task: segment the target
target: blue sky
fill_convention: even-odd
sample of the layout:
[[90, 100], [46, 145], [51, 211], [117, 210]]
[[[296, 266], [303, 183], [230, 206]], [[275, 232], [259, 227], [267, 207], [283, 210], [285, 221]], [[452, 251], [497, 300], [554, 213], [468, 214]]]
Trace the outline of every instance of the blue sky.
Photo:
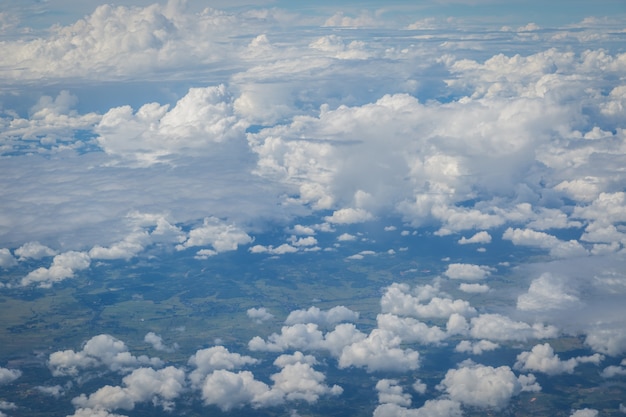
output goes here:
[[[321, 304], [304, 292], [292, 306], [272, 293], [267, 305], [252, 305], [256, 296], [237, 312], [216, 301], [239, 326], [261, 327], [252, 339], [216, 336], [202, 345], [185, 344], [185, 325], [157, 334], [149, 322], [134, 323], [139, 329], [128, 341], [113, 328], [81, 328], [80, 339], [43, 346], [24, 343], [22, 362], [0, 356], [0, 384], [17, 394], [24, 384], [66, 408], [68, 417], [132, 415], [136, 403], [162, 410], [184, 406], [187, 399], [212, 410], [276, 410], [297, 415], [302, 403], [344, 401], [340, 379], [353, 370], [364, 373], [370, 414], [378, 417], [403, 415], [455, 417], [478, 410], [498, 413], [514, 404], [527, 406], [572, 374], [592, 390], [626, 376], [626, 266], [626, 47], [626, 22], [623, 2], [315, 2], [212, 2], [190, 2], [185, 8], [181, 3], [3, 2], [0, 17], [0, 197], [0, 295], [24, 312], [22, 327], [37, 320], [28, 314], [62, 292], [67, 297], [105, 293], [133, 284], [137, 270], [163, 263], [189, 262], [192, 278], [237, 262], [262, 275], [267, 265], [298, 265], [301, 258], [321, 269], [331, 259], [338, 276], [352, 276], [363, 265], [400, 265], [369, 284], [367, 304], [339, 297]], [[421, 366], [446, 351], [460, 360], [436, 371], [428, 382], [420, 377]], [[577, 400], [558, 416], [595, 417], [606, 407], [603, 398], [585, 408]], [[0, 402], [0, 417], [27, 406], [18, 396]], [[99, 373], [107, 376], [107, 384], [84, 386], [80, 382]], [[611, 415], [622, 414], [626, 406], [612, 402]], [[29, 362], [31, 352], [46, 352], [40, 362]], [[35, 363], [39, 370], [22, 369], [20, 363]]]

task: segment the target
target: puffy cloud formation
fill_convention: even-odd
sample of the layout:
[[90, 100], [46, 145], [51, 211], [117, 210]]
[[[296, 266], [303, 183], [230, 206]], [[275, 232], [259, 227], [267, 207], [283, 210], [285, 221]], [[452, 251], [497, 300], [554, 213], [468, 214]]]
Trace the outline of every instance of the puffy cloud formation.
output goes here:
[[524, 341], [531, 339], [538, 339], [556, 337], [558, 334], [558, 329], [554, 326], [537, 323], [531, 325], [527, 323], [513, 320], [508, 317], [498, 314], [482, 314], [471, 319], [471, 328], [470, 332], [471, 336], [477, 339], [483, 339], [499, 341], [505, 341], [509, 340]]
[[290, 312], [284, 323], [290, 325], [298, 323], [315, 323], [321, 326], [330, 326], [345, 321], [355, 321], [359, 319], [359, 314], [343, 306], [339, 306], [333, 307], [327, 311], [323, 311], [318, 308], [313, 306], [306, 310], [297, 310]]
[[387, 403], [379, 405], [374, 412], [374, 417], [452, 417], [460, 417], [463, 415], [460, 402], [446, 399], [440, 399], [438, 400], [429, 400], [425, 402], [423, 406], [417, 409], [409, 409], [393, 403]]
[[190, 373], [189, 378], [193, 386], [200, 386], [203, 382], [207, 375], [217, 370], [231, 370], [239, 368], [245, 365], [258, 363], [257, 359], [248, 356], [244, 356], [237, 353], [232, 353], [222, 346], [215, 346], [210, 348], [199, 350], [189, 358], [188, 364], [196, 368]]
[[520, 245], [540, 248], [549, 250], [551, 256], [558, 258], [570, 258], [588, 255], [588, 251], [583, 247], [581, 243], [575, 240], [566, 241], [562, 241], [554, 236], [544, 232], [538, 232], [531, 229], [518, 229], [508, 228], [503, 235], [503, 239], [511, 240], [516, 245]]
[[519, 296], [517, 302], [517, 308], [521, 310], [549, 310], [570, 308], [581, 303], [577, 294], [571, 288], [572, 286], [567, 284], [566, 280], [550, 273], [545, 273], [533, 280], [530, 285], [528, 292]]
[[605, 358], [601, 355], [597, 354], [590, 356], [582, 356], [576, 357], [563, 361], [554, 352], [552, 347], [548, 343], [535, 345], [530, 352], [523, 352], [518, 355], [514, 368], [519, 370], [543, 372], [549, 375], [553, 375], [563, 373], [573, 373], [575, 367], [582, 363], [593, 363], [597, 365]]
[[168, 346], [163, 343], [162, 337], [158, 335], [153, 332], [149, 332], [144, 336], [144, 341], [150, 344], [154, 349], [158, 351], [171, 352], [175, 351], [178, 347], [178, 344], [176, 343], [172, 346]]
[[462, 245], [471, 244], [487, 244], [491, 242], [492, 238], [489, 233], [485, 231], [480, 231], [482, 232], [478, 232], [469, 238], [463, 237], [457, 242]]
[[402, 387], [399, 385], [397, 380], [389, 379], [383, 379], [378, 381], [375, 388], [378, 392], [378, 399], [380, 404], [384, 404], [388, 403], [406, 407], [411, 406], [411, 395], [404, 393]]
[[102, 334], [93, 337], [84, 344], [83, 349], [77, 352], [70, 350], [59, 351], [51, 353], [48, 360], [48, 366], [54, 376], [67, 376], [80, 377], [81, 371], [89, 369], [104, 367], [112, 371], [122, 373], [127, 373], [142, 365], [162, 366], [163, 362], [157, 358], [153, 358], [143, 355], [137, 357], [131, 354], [124, 342], [108, 334]]
[[601, 375], [606, 378], [611, 378], [613, 377], [622, 375], [626, 375], [626, 359], [625, 359], [621, 361], [621, 366], [617, 366], [613, 365], [607, 367], [602, 371]]
[[492, 268], [486, 266], [480, 265], [466, 264], [458, 263], [449, 264], [444, 274], [449, 278], [453, 279], [476, 280], [480, 280], [491, 274]]
[[528, 378], [516, 377], [509, 367], [503, 366], [497, 368], [471, 363], [456, 369], [452, 369], [448, 371], [438, 387], [441, 390], [446, 392], [452, 400], [458, 401], [465, 405], [486, 408], [503, 409], [508, 403], [512, 396], [518, 395], [521, 391], [536, 391], [540, 389], [532, 377]]
[[364, 367], [368, 372], [383, 371], [393, 371], [398, 372], [417, 369], [420, 364], [420, 356], [418, 352], [408, 348], [404, 349], [399, 347], [402, 341], [400, 337], [396, 336], [392, 333], [381, 329], [373, 329], [366, 338], [348, 345], [343, 349], [339, 358], [339, 367], [344, 368], [352, 366], [359, 367]]
[[215, 251], [220, 252], [236, 250], [239, 245], [244, 245], [252, 242], [252, 238], [245, 232], [234, 225], [225, 223], [216, 218], [212, 217], [210, 218], [205, 218], [202, 226], [195, 228], [190, 231], [187, 239], [181, 244], [177, 246], [177, 249], [182, 250], [190, 247], [211, 245]]
[[599, 411], [594, 409], [585, 408], [583, 409], [573, 411], [570, 417], [597, 417], [599, 413]]
[[23, 374], [20, 370], [0, 367], [0, 385], [8, 384], [12, 382], [18, 378]]
[[83, 252], [70, 251], [55, 256], [51, 265], [49, 268], [41, 267], [31, 272], [21, 280], [21, 286], [27, 286], [36, 283], [39, 287], [46, 288], [51, 287], [53, 283], [61, 281], [74, 276], [75, 272], [86, 269], [90, 266], [91, 262], [89, 255]]
[[105, 410], [109, 411], [117, 409], [132, 410], [136, 403], [149, 401], [156, 405], [162, 406], [164, 410], [171, 410], [173, 406], [173, 400], [180, 396], [185, 387], [185, 371], [171, 366], [158, 370], [150, 368], [139, 368], [123, 378], [123, 386], [105, 386], [88, 396], [82, 394], [71, 401], [78, 409]]
[[274, 317], [266, 308], [262, 307], [258, 308], [252, 308], [248, 309], [246, 313], [248, 317], [254, 320], [258, 323], [261, 323], [265, 321], [270, 320]]
[[475, 342], [464, 340], [459, 342], [455, 348], [455, 351], [460, 352], [467, 352], [471, 353], [475, 355], [480, 355], [485, 352], [494, 350], [500, 347], [497, 343], [492, 342], [488, 340], [482, 340]]
[[399, 315], [405, 315], [420, 318], [447, 318], [456, 313], [462, 315], [473, 315], [476, 311], [467, 301], [459, 299], [454, 300], [438, 296], [442, 295], [437, 288], [430, 286], [418, 286], [412, 292], [408, 284], [402, 284], [394, 283], [386, 289], [384, 294], [381, 299], [381, 307], [382, 311]]

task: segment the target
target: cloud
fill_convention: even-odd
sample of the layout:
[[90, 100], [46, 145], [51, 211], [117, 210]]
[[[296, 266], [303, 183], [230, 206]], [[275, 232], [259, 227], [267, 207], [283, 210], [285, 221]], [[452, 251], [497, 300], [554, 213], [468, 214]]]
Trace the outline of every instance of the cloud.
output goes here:
[[411, 405], [411, 395], [404, 393], [402, 388], [399, 384], [399, 380], [389, 379], [382, 379], [377, 382], [375, 389], [378, 391], [378, 400], [380, 404], [395, 404], [399, 406], [407, 407]]
[[424, 323], [411, 317], [400, 317], [393, 314], [386, 313], [377, 315], [377, 327], [392, 334], [401, 338], [403, 342], [408, 343], [431, 344], [438, 344], [449, 336], [443, 330], [436, 326], [430, 327]]
[[336, 306], [326, 311], [323, 311], [316, 307], [311, 307], [307, 310], [293, 310], [288, 316], [285, 321], [285, 325], [292, 325], [298, 323], [315, 323], [324, 327], [333, 325], [345, 321], [357, 321], [360, 315], [344, 306]]
[[50, 248], [38, 242], [28, 242], [18, 248], [14, 251], [15, 255], [22, 259], [41, 259], [47, 257], [51, 257], [57, 255], [57, 252]]
[[552, 235], [543, 232], [539, 232], [529, 229], [518, 229], [508, 228], [503, 235], [503, 239], [511, 240], [513, 244], [527, 246], [536, 247], [549, 250], [551, 256], [558, 258], [569, 258], [589, 255], [587, 251], [577, 240], [562, 241]]
[[0, 385], [3, 385], [11, 383], [22, 375], [22, 371], [16, 369], [12, 369], [0, 367]]
[[483, 279], [489, 275], [493, 269], [489, 267], [481, 265], [464, 264], [458, 263], [448, 264], [447, 270], [443, 273], [449, 278], [454, 279], [479, 280]]
[[519, 370], [530, 371], [536, 371], [545, 373], [549, 375], [554, 375], [564, 373], [573, 373], [575, 367], [582, 363], [593, 363], [597, 365], [605, 358], [598, 353], [591, 356], [584, 356], [576, 357], [563, 361], [554, 352], [552, 347], [548, 343], [535, 345], [530, 352], [523, 352], [518, 355], [514, 368]]
[[233, 370], [249, 364], [255, 364], [259, 361], [252, 357], [230, 352], [229, 350], [222, 346], [216, 346], [199, 350], [188, 359], [188, 364], [196, 368], [189, 374], [189, 378], [193, 386], [201, 386], [205, 378], [210, 374], [216, 370]]
[[472, 363], [456, 369], [449, 370], [437, 388], [446, 392], [452, 400], [460, 402], [465, 405], [483, 408], [491, 408], [499, 410], [507, 406], [511, 398], [526, 390], [537, 391], [538, 387], [534, 382], [534, 377], [532, 381], [516, 377], [509, 367], [503, 366], [496, 368]]
[[387, 403], [377, 406], [374, 412], [374, 417], [396, 417], [400, 416], [405, 417], [460, 417], [463, 415], [460, 404], [459, 402], [447, 399], [440, 399], [436, 400], [427, 400], [422, 407], [415, 409], [409, 409], [393, 403]]
[[248, 234], [233, 224], [228, 224], [214, 217], [205, 218], [202, 226], [190, 230], [188, 237], [183, 243], [177, 246], [178, 251], [188, 248], [198, 246], [206, 246], [211, 245], [217, 252], [232, 251], [237, 249], [239, 245], [244, 245], [252, 242], [253, 240]]
[[0, 248], [0, 267], [5, 268], [9, 268], [14, 266], [17, 265], [17, 261], [12, 255], [10, 250], [5, 248]]
[[581, 409], [573, 411], [570, 417], [597, 417], [599, 413], [599, 411], [594, 409], [586, 408], [582, 409]]
[[118, 409], [132, 410], [136, 403], [151, 401], [155, 405], [159, 405], [165, 410], [171, 411], [173, 407], [173, 400], [180, 396], [185, 387], [185, 372], [173, 366], [169, 366], [159, 370], [155, 370], [151, 368], [139, 368], [123, 378], [123, 386], [104, 386], [88, 396], [82, 394], [71, 401], [78, 409], [103, 409], [108, 411]]
[[601, 373], [602, 377], [607, 378], [611, 378], [617, 376], [626, 375], [626, 359], [623, 359], [620, 364], [622, 366], [611, 365], [605, 368]]
[[515, 321], [503, 315], [489, 313], [480, 315], [471, 319], [471, 328], [470, 332], [471, 336], [477, 339], [485, 339], [495, 341], [505, 341], [509, 340], [524, 341], [531, 339], [536, 339], [556, 337], [558, 334], [558, 329], [554, 326], [537, 323], [530, 325], [527, 323], [519, 321]]
[[[400, 315], [405, 315], [420, 318], [447, 318], [455, 313], [463, 315], [471, 315], [475, 314], [475, 310], [467, 301], [459, 299], [455, 300], [434, 296], [440, 292], [434, 289], [428, 289], [427, 295], [424, 288], [416, 287], [414, 291], [416, 295], [411, 294], [410, 287], [406, 284], [401, 284], [395, 283], [386, 288], [381, 300], [381, 308], [382, 312]], [[428, 300], [428, 304], [422, 302]]]
[[467, 340], [463, 340], [455, 347], [455, 351], [460, 352], [467, 352], [471, 353], [475, 355], [480, 355], [485, 352], [494, 350], [500, 347], [500, 345], [496, 343], [492, 342], [488, 340], [481, 340], [476, 342], [472, 342]]
[[144, 341], [150, 344], [154, 349], [158, 351], [169, 352], [173, 352], [178, 348], [178, 344], [174, 343], [171, 347], [164, 344], [162, 338], [158, 335], [153, 332], [149, 332], [144, 336]]
[[254, 320], [258, 323], [261, 323], [265, 321], [270, 320], [275, 317], [270, 313], [268, 312], [266, 308], [262, 307], [258, 308], [251, 308], [246, 311], [248, 317]]
[[468, 293], [485, 293], [489, 291], [490, 289], [488, 285], [484, 284], [480, 284], [474, 283], [470, 284], [466, 283], [460, 283], [459, 286], [459, 290]]
[[46, 288], [50, 288], [53, 283], [61, 281], [73, 277], [76, 271], [87, 269], [90, 265], [91, 261], [89, 255], [83, 252], [70, 251], [55, 256], [49, 268], [41, 267], [27, 274], [20, 282], [21, 286], [26, 286], [37, 283], [39, 287]]
[[124, 342], [108, 334], [100, 334], [89, 339], [80, 351], [67, 350], [54, 352], [49, 356], [48, 362], [48, 366], [54, 376], [65, 376], [80, 377], [81, 370], [94, 369], [105, 367], [112, 371], [122, 373], [128, 373], [141, 365], [162, 366], [163, 362], [157, 358], [151, 358], [145, 355], [135, 356], [130, 353]]
[[469, 238], [462, 237], [458, 242], [458, 243], [462, 245], [471, 244], [486, 244], [490, 243], [492, 239], [491, 235], [488, 232], [484, 231], [480, 231], [482, 232], [478, 232]]
[[360, 223], [368, 221], [373, 219], [372, 214], [362, 209], [345, 208], [343, 209], [337, 210], [330, 216], [325, 217], [325, 221], [334, 224], [349, 224]]
[[401, 372], [407, 370], [414, 370], [419, 368], [420, 362], [420, 356], [418, 352], [408, 348], [404, 349], [399, 347], [402, 341], [400, 337], [396, 336], [391, 332], [380, 329], [373, 329], [366, 338], [348, 345], [343, 349], [339, 358], [338, 364], [340, 368], [355, 367], [363, 367], [369, 372], [384, 371]]
[[532, 311], [543, 311], [559, 309], [568, 309], [580, 304], [580, 300], [574, 289], [572, 289], [572, 285], [567, 283], [565, 279], [555, 276], [550, 273], [545, 273], [532, 281], [527, 293], [520, 295], [517, 300], [517, 307], [519, 310]]

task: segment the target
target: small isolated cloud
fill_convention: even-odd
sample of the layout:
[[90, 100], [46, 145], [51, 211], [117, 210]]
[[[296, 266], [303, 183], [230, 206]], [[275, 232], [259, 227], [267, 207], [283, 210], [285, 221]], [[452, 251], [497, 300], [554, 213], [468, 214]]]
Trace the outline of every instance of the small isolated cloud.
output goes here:
[[464, 292], [467, 293], [473, 293], [475, 294], [480, 293], [484, 293], [489, 292], [490, 288], [489, 286], [485, 284], [471, 283], [461, 283], [459, 286], [459, 290]]
[[158, 351], [169, 352], [174, 352], [178, 348], [178, 344], [174, 343], [171, 347], [164, 344], [162, 338], [158, 335], [153, 332], [150, 332], [145, 335], [144, 340], [145, 342], [150, 344], [154, 349]]
[[476, 280], [481, 280], [490, 275], [493, 268], [481, 265], [466, 264], [458, 263], [448, 264], [447, 270], [444, 273], [448, 278], [453, 279]]
[[446, 399], [440, 399], [436, 400], [427, 400], [422, 407], [415, 409], [410, 409], [394, 403], [387, 403], [379, 405], [374, 411], [373, 416], [376, 417], [397, 417], [401, 416], [412, 417], [462, 417], [461, 404], [457, 401]]
[[605, 378], [613, 378], [611, 377], [626, 375], [626, 359], [623, 359], [620, 364], [620, 366], [612, 365], [607, 367], [602, 371], [601, 375]]
[[353, 241], [357, 239], [357, 237], [351, 234], [347, 233], [340, 234], [337, 238], [338, 241]]
[[518, 378], [507, 365], [496, 368], [472, 363], [468, 363], [457, 369], [449, 370], [437, 388], [447, 393], [451, 399], [468, 406], [500, 410], [507, 406], [511, 398], [523, 391], [536, 391], [540, 389], [533, 378], [529, 376]]
[[328, 223], [337, 224], [348, 224], [361, 223], [375, 219], [374, 216], [366, 210], [358, 208], [357, 209], [351, 208], [345, 208], [334, 211], [332, 215], [324, 218]]
[[376, 255], [376, 252], [369, 250], [365, 250], [356, 254], [346, 257], [346, 259], [353, 260], [361, 260], [365, 258], [367, 256], [371, 256]]
[[295, 247], [289, 244], [285, 243], [280, 245], [277, 247], [270, 245], [269, 246], [257, 245], [252, 246], [249, 250], [251, 253], [260, 254], [281, 255], [298, 252], [298, 248]]
[[22, 371], [21, 371], [17, 369], [12, 369], [1, 367], [0, 368], [0, 385], [5, 385], [11, 383], [22, 375]]
[[290, 312], [285, 322], [286, 325], [292, 325], [298, 323], [315, 323], [321, 326], [330, 326], [341, 322], [350, 321], [356, 321], [359, 317], [359, 313], [351, 310], [344, 306], [336, 306], [326, 311], [321, 310], [317, 307], [312, 306], [307, 310], [297, 310]]
[[271, 313], [268, 312], [266, 308], [262, 307], [258, 308], [251, 308], [247, 310], [247, 316], [252, 319], [257, 323], [261, 323], [265, 321], [270, 320], [274, 317]]
[[46, 288], [50, 288], [52, 284], [73, 277], [75, 272], [89, 268], [91, 261], [89, 255], [83, 252], [70, 251], [55, 256], [49, 268], [41, 267], [31, 272], [21, 280], [21, 286], [27, 286], [36, 283], [39, 287]]
[[487, 244], [491, 242], [492, 238], [490, 234], [486, 231], [482, 231], [475, 234], [469, 238], [462, 237], [458, 242], [458, 243], [462, 245], [471, 244]]

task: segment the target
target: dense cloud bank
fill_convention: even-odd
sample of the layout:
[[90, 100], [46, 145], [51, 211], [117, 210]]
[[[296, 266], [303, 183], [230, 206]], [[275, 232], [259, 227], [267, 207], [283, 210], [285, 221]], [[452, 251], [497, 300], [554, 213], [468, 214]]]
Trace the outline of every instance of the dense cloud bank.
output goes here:
[[[5, 179], [0, 186], [0, 292], [33, 289], [47, 293], [71, 284], [96, 265], [190, 252], [199, 261], [211, 262], [237, 250], [254, 259], [277, 259], [358, 246], [345, 264], [391, 257], [409, 247], [381, 247], [366, 233], [375, 228], [400, 239], [418, 235], [475, 251], [480, 260], [442, 258], [440, 273], [429, 282], [407, 283], [398, 275], [381, 290], [380, 310], [369, 316], [339, 304], [326, 310], [311, 305], [292, 310], [277, 329], [239, 343], [244, 351], [234, 353], [220, 343], [194, 352], [181, 363], [132, 352], [125, 342], [108, 334], [94, 335], [81, 345], [51, 352], [46, 361], [51, 377], [70, 383], [39, 387], [40, 392], [61, 398], [68, 387], [105, 374], [119, 381], [73, 397], [74, 416], [119, 416], [146, 402], [168, 412], [189, 398], [224, 411], [308, 404], [343, 395], [343, 388], [327, 378], [326, 371], [361, 370], [377, 380], [375, 416], [461, 416], [464, 409], [504, 410], [513, 398], [542, 390], [536, 379], [574, 373], [594, 365], [605, 380], [626, 376], [626, 311], [623, 301], [626, 291], [626, 58], [623, 19], [596, 17], [558, 27], [488, 25], [456, 19], [419, 18], [400, 24], [382, 10], [353, 15], [339, 10], [323, 16], [276, 8], [256, 8], [191, 11], [179, 0], [142, 7], [101, 5], [82, 19], [37, 33], [27, 30], [11, 12], [0, 13], [0, 171]], [[466, 359], [443, 371], [437, 384], [394, 378], [407, 372], [418, 373], [427, 357], [425, 349], [445, 348]], [[181, 346], [149, 331], [143, 342], [161, 355], [175, 355]], [[556, 350], [554, 341], [563, 336], [581, 339], [585, 355]], [[247, 310], [247, 319], [261, 325], [280, 319], [261, 305]], [[514, 345], [515, 359], [498, 365], [477, 359]], [[23, 371], [9, 365], [0, 368], [0, 385], [19, 383]], [[511, 247], [508, 261], [491, 262], [488, 253]], [[274, 368], [266, 379], [256, 373], [270, 356]], [[479, 303], [492, 297], [510, 301], [489, 309]], [[588, 408], [572, 410], [572, 416], [596, 416], [598, 410]], [[0, 417], [17, 406], [3, 400]], [[414, 399], [427, 391], [431, 397], [416, 405]], [[506, 274], [524, 277], [503, 285]], [[516, 264], [532, 255], [532, 265]], [[271, 231], [272, 241], [260, 239]]]

